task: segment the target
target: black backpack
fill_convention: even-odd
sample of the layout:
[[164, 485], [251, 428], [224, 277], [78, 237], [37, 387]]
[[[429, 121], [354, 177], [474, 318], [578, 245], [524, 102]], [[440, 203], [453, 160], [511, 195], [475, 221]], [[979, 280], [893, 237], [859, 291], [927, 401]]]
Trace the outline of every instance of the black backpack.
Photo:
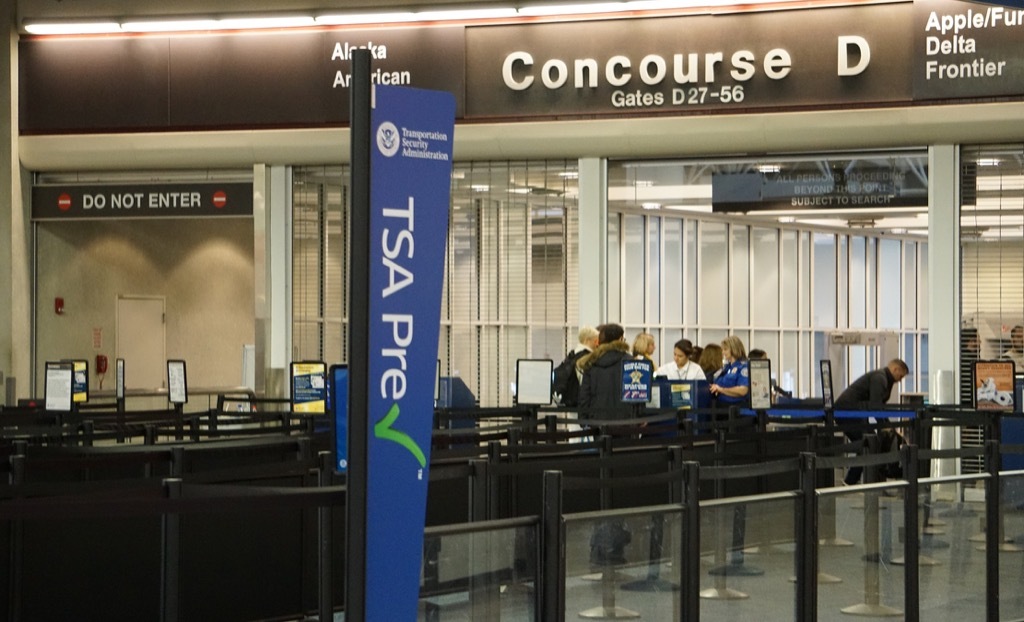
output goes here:
[[565, 358], [553, 371], [553, 377], [552, 392], [561, 396], [559, 404], [567, 406], [578, 406], [579, 381], [576, 371], [576, 363], [584, 356], [591, 352], [584, 350], [578, 352], [569, 352]]

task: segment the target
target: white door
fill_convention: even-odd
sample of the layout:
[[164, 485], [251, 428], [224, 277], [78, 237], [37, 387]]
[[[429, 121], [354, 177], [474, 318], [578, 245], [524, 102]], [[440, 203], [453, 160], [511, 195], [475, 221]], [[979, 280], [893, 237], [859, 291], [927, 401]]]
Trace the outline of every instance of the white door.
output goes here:
[[125, 387], [131, 389], [154, 389], [165, 388], [166, 381], [165, 334], [165, 301], [164, 297], [118, 296], [116, 319], [116, 345], [117, 357], [125, 360]]

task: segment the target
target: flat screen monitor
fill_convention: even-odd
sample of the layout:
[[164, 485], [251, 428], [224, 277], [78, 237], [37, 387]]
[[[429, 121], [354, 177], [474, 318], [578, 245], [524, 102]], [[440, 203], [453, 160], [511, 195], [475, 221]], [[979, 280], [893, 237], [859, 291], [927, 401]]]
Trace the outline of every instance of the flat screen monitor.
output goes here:
[[347, 462], [348, 448], [347, 444], [348, 430], [348, 383], [348, 366], [343, 364], [336, 364], [331, 366], [329, 374], [329, 399], [331, 406], [334, 431], [332, 437], [333, 451], [335, 458], [335, 468], [337, 472], [342, 473], [347, 471]]
[[552, 383], [553, 361], [549, 359], [518, 359], [516, 363], [516, 403], [520, 405], [547, 405], [551, 403], [552, 395]]

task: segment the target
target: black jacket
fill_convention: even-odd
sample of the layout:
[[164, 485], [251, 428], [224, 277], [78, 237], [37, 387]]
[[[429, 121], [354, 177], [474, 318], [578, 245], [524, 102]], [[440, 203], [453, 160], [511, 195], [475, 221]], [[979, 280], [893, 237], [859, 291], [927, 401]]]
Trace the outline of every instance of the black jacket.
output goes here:
[[624, 359], [632, 359], [628, 345], [623, 340], [601, 345], [589, 355], [580, 360], [579, 367], [583, 372], [579, 395], [579, 416], [585, 419], [626, 419], [634, 417], [637, 410], [637, 405], [621, 401], [622, 386], [621, 363]]
[[896, 381], [887, 366], [869, 372], [857, 379], [845, 390], [839, 396], [834, 403], [834, 408], [838, 410], [874, 409], [883, 408], [890, 396]]

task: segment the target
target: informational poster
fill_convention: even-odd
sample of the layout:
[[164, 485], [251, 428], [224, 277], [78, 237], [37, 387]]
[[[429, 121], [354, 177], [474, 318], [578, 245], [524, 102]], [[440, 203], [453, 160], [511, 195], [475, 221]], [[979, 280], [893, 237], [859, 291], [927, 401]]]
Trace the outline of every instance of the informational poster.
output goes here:
[[334, 440], [335, 470], [341, 474], [348, 470], [348, 434], [349, 392], [348, 365], [331, 365], [330, 372], [330, 401], [333, 414], [335, 434], [334, 432]]
[[550, 359], [518, 359], [516, 363], [516, 403], [520, 405], [546, 405], [551, 404], [553, 363]]
[[751, 408], [755, 410], [766, 410], [771, 408], [771, 367], [770, 360], [766, 359], [754, 359], [749, 361], [750, 379], [750, 386]]
[[292, 362], [291, 367], [291, 400], [293, 412], [300, 413], [322, 414], [326, 412], [325, 408], [327, 395], [326, 380], [326, 365], [322, 362]]
[[976, 410], [992, 410], [1008, 412], [1014, 412], [1014, 382], [1015, 367], [1013, 361], [976, 361], [973, 366], [974, 406]]
[[653, 368], [652, 364], [646, 360], [623, 360], [621, 364], [621, 376], [622, 382], [621, 401], [631, 403], [648, 403], [651, 399]]
[[820, 376], [824, 409], [832, 409], [834, 403], [832, 379], [831, 366], [830, 360], [820, 360]]
[[175, 404], [184, 404], [188, 402], [187, 392], [186, 363], [182, 360], [167, 360], [168, 387], [168, 394], [170, 403]]
[[72, 406], [74, 365], [69, 362], [47, 362], [45, 368], [45, 409], [51, 411], [70, 411]]
[[374, 87], [370, 134], [369, 343], [367, 413], [351, 413], [368, 417], [366, 537], [366, 609], [364, 619], [369, 622], [417, 619], [433, 415], [443, 279], [450, 199], [455, 100], [450, 93], [378, 85]]
[[72, 394], [73, 402], [77, 404], [87, 402], [89, 398], [89, 370], [88, 361], [84, 360], [74, 360], [72, 362], [74, 371], [72, 388], [73, 396]]
[[116, 399], [121, 400], [125, 399], [125, 360], [119, 357], [115, 362], [115, 393]]

